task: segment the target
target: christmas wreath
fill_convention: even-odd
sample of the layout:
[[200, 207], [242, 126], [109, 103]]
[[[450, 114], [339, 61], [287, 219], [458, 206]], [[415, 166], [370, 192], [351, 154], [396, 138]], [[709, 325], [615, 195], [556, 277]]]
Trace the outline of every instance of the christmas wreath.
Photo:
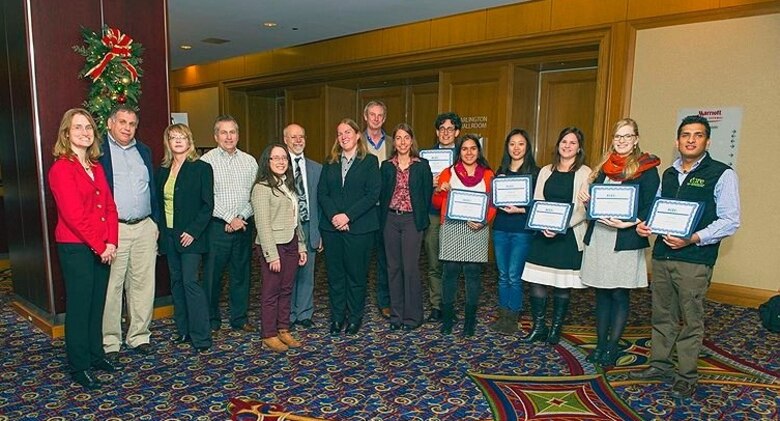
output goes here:
[[84, 103], [84, 107], [95, 117], [100, 133], [106, 133], [106, 122], [113, 108], [119, 104], [124, 104], [134, 109], [138, 110], [138, 101], [141, 94], [140, 78], [143, 73], [141, 68], [143, 48], [140, 43], [134, 42], [132, 38], [115, 28], [103, 26], [101, 35], [83, 26], [81, 30], [85, 45], [72, 47], [75, 51], [85, 57], [85, 66], [79, 74], [79, 78], [88, 78], [92, 81], [87, 99]]

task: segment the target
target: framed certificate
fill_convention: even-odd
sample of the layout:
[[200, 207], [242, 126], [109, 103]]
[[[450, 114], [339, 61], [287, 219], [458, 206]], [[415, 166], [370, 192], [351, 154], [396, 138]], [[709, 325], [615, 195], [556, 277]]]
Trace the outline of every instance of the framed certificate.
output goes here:
[[701, 217], [705, 203], [699, 202], [686, 201], [661, 198], [657, 198], [654, 202], [647, 220], [646, 224], [653, 233], [662, 235], [667, 234], [683, 238], [689, 238], [692, 234]]
[[527, 206], [531, 201], [531, 193], [532, 179], [530, 175], [522, 175], [518, 176], [494, 177], [492, 181], [492, 196], [494, 206]]
[[454, 189], [449, 192], [447, 204], [446, 218], [456, 220], [470, 221], [484, 223], [486, 219], [488, 204], [488, 195], [483, 192], [479, 192]]
[[429, 161], [432, 174], [438, 174], [453, 164], [454, 156], [454, 149], [428, 149], [424, 150], [419, 150], [419, 156]]
[[531, 207], [526, 224], [526, 229], [537, 230], [547, 230], [559, 233], [565, 233], [571, 218], [572, 210], [572, 203], [564, 203], [544, 201], [535, 201]]
[[637, 213], [638, 204], [637, 200], [638, 194], [638, 185], [606, 184], [593, 184], [590, 188], [590, 199], [588, 209], [588, 219], [606, 219], [613, 218], [628, 221], [636, 221]]

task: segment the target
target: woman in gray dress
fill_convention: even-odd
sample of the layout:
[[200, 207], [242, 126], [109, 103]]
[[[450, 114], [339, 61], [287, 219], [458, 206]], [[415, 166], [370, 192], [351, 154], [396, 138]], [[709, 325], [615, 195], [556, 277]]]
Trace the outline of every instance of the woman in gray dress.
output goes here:
[[[647, 238], [640, 237], [633, 228], [640, 220], [626, 221], [611, 218], [591, 221], [586, 232], [581, 274], [583, 284], [596, 289], [596, 313], [597, 347], [588, 357], [589, 361], [604, 366], [613, 366], [619, 354], [619, 341], [627, 322], [630, 289], [647, 287], [647, 271], [644, 251], [649, 245]], [[638, 218], [644, 218], [651, 206], [660, 182], [657, 167], [661, 162], [658, 158], [639, 149], [639, 133], [637, 123], [628, 117], [617, 122], [614, 127], [612, 147], [606, 154], [589, 178], [588, 182], [578, 194], [578, 200], [586, 204], [590, 199], [588, 186], [592, 183], [609, 184], [630, 184], [638, 186]]]

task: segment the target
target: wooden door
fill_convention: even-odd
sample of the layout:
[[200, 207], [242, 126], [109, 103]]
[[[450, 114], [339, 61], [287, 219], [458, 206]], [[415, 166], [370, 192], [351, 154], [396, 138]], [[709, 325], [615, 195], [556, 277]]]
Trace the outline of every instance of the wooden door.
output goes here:
[[419, 148], [423, 149], [429, 148], [436, 143], [436, 130], [434, 127], [435, 119], [439, 112], [438, 107], [438, 83], [427, 83], [409, 86], [408, 93], [408, 111], [407, 121], [412, 127], [415, 133], [415, 137]]
[[581, 129], [585, 135], [584, 150], [586, 154], [586, 164], [590, 165], [598, 161], [601, 150], [601, 142], [592, 138], [594, 131], [595, 118], [596, 78], [596, 69], [582, 69], [565, 71], [547, 72], [542, 72], [540, 82], [540, 102], [536, 157], [538, 165], [543, 166], [551, 162], [557, 138], [561, 130], [567, 127], [575, 126]]

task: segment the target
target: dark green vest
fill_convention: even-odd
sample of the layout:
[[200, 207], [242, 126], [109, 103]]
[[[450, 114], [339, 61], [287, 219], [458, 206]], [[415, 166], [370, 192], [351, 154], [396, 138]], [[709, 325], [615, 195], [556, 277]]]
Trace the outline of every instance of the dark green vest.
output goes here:
[[[722, 174], [731, 167], [718, 161], [712, 160], [708, 152], [697, 168], [687, 174], [682, 184], [678, 183], [678, 171], [673, 167], [666, 169], [661, 177], [661, 197], [666, 198], [700, 202], [704, 202], [704, 208], [702, 216], [693, 232], [699, 231], [717, 219], [717, 211], [714, 194], [715, 187]], [[720, 243], [703, 246], [692, 244], [677, 250], [670, 249], [659, 236], [655, 242], [653, 252], [653, 259], [681, 261], [703, 264], [714, 267], [717, 257]]]

